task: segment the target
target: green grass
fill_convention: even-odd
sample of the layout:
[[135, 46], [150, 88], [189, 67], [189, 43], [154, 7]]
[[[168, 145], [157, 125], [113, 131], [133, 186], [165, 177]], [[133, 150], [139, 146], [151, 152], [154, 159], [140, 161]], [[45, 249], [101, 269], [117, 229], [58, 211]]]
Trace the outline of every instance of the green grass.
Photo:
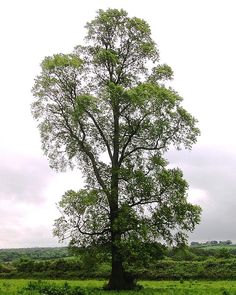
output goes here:
[[[137, 291], [112, 292], [104, 291], [103, 292], [102, 287], [106, 281], [90, 280], [85, 280], [83, 281], [66, 281], [72, 286], [79, 286], [88, 290], [88, 294], [106, 295], [113, 295], [117, 294], [122, 295], [129, 295], [133, 294], [142, 295], [204, 295], [236, 295], [236, 281], [186, 281], [182, 282], [176, 281], [141, 281], [140, 284], [144, 287], [141, 291], [135, 292]], [[0, 295], [16, 295], [20, 294], [25, 295], [33, 295], [38, 293], [19, 293], [20, 290], [28, 284], [30, 280], [19, 280], [13, 279], [11, 280], [0, 280]], [[58, 285], [62, 285], [66, 282], [59, 280], [57, 281], [53, 281], [47, 280], [47, 282], [52, 282]], [[98, 288], [94, 290], [94, 288]]]

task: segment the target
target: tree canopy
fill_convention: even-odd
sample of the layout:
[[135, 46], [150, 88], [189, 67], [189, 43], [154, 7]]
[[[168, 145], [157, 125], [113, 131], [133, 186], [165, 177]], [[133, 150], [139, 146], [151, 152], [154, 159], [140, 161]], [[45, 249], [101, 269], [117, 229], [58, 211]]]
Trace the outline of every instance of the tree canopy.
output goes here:
[[79, 191], [67, 190], [59, 204], [62, 214], [55, 222], [54, 234], [62, 240], [68, 237], [77, 245], [105, 244], [109, 246], [112, 256], [112, 271], [108, 287], [112, 289], [127, 289], [133, 287], [133, 280], [125, 271], [125, 263], [127, 255], [131, 255], [145, 242], [161, 240], [170, 243], [183, 243], [187, 239], [186, 231], [192, 231], [200, 219], [200, 208], [187, 202], [187, 184], [180, 169], [168, 167], [168, 162], [163, 155], [171, 148], [191, 148], [196, 141], [199, 132], [196, 119], [182, 107], [182, 97], [165, 83], [173, 78], [173, 71], [168, 65], [159, 63], [159, 54], [156, 44], [152, 39], [149, 25], [143, 20], [135, 17], [130, 18], [124, 10], [110, 9], [98, 11], [96, 18], [86, 25], [87, 33], [85, 45], [76, 47], [71, 54], [57, 54], [45, 58], [41, 64], [42, 72], [35, 80], [33, 91], [35, 99], [32, 105], [33, 117], [38, 120], [42, 143], [42, 147], [50, 162], [51, 167], [58, 170], [77, 167], [83, 172], [86, 186]]

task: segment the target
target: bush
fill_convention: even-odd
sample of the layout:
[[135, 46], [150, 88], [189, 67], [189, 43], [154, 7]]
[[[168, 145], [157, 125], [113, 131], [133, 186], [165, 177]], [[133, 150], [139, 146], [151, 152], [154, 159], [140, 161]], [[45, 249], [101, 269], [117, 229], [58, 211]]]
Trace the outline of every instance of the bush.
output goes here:
[[25, 287], [25, 290], [28, 291], [35, 291], [39, 293], [39, 294], [48, 295], [85, 295], [86, 293], [87, 292], [79, 287], [72, 287], [67, 283], [66, 283], [62, 286], [58, 286], [54, 284], [50, 284], [45, 282], [39, 281], [35, 282], [29, 282], [27, 287]]

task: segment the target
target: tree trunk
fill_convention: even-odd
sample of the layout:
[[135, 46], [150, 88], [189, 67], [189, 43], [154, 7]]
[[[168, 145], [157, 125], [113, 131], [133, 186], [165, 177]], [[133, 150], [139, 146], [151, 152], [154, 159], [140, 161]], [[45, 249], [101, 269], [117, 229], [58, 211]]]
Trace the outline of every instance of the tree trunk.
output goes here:
[[122, 258], [119, 252], [119, 249], [117, 245], [116, 246], [117, 242], [119, 243], [120, 238], [117, 234], [113, 233], [112, 236], [112, 269], [108, 285], [108, 289], [115, 290], [120, 290], [125, 289], [126, 285], [124, 271], [122, 263]]
[[135, 288], [135, 285], [133, 277], [124, 271], [123, 265], [122, 262], [122, 257], [120, 251], [119, 246], [118, 246], [121, 239], [121, 238], [120, 234], [114, 233], [112, 233], [112, 269], [109, 281], [107, 287], [107, 289], [112, 290], [130, 290]]

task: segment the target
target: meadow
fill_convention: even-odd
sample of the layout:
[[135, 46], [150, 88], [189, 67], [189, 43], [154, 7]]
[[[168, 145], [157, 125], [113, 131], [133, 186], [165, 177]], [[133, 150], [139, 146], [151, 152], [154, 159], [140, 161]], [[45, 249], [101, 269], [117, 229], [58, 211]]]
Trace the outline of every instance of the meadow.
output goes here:
[[[236, 295], [236, 281], [141, 281], [138, 283], [144, 287], [139, 291], [121, 291], [123, 292], [105, 291], [101, 289], [106, 281], [100, 280], [82, 280], [78, 281], [46, 280], [48, 281], [39, 282], [39, 284], [46, 284], [63, 288], [63, 286], [80, 287], [76, 294], [80, 295], [91, 295], [95, 294], [100, 295], [113, 295], [117, 294], [122, 295], [134, 294], [141, 295], [159, 295], [157, 294], [166, 295], [191, 295], [193, 294], [198, 295], [202, 294], [209, 295]], [[17, 279], [7, 280], [2, 279], [0, 282], [0, 294], [3, 295], [58, 295], [63, 294], [67, 295], [75, 294], [75, 293], [68, 291], [69, 292], [60, 293], [60, 288], [57, 294], [55, 289], [51, 288], [45, 293], [40, 292], [35, 289], [27, 290], [26, 287], [32, 285], [32, 282], [38, 284], [37, 281]]]
[[103, 287], [110, 273], [110, 264], [109, 257], [102, 256], [97, 249], [83, 251], [81, 250], [73, 256], [67, 248], [43, 248], [21, 249], [10, 249], [0, 250], [0, 295], [106, 295], [112, 295], [116, 294], [123, 295], [133, 294], [142, 295], [198, 295], [203, 294], [208, 295], [236, 295], [236, 250], [235, 246], [226, 247], [216, 246], [212, 247], [206, 246], [193, 248], [189, 247], [182, 249], [162, 249], [156, 244], [152, 252], [149, 260], [137, 260], [132, 266], [131, 271], [136, 274], [139, 283], [143, 288], [138, 291], [128, 291], [118, 292], [104, 291]]

